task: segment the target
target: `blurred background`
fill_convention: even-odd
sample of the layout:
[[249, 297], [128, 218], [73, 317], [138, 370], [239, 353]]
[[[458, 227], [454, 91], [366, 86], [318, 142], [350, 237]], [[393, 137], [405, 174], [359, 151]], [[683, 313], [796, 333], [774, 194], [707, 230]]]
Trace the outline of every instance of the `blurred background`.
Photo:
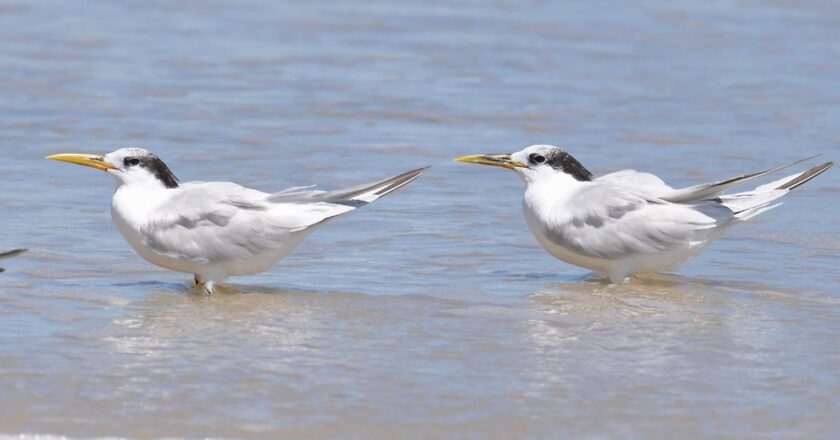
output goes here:
[[[813, 154], [840, 159], [840, 7], [833, 1], [516, 2], [230, 1], [65, 2], [0, 0], [0, 250], [27, 246], [29, 253], [4, 262], [0, 283], [0, 435], [25, 433], [128, 437], [429, 436], [613, 438], [631, 436], [826, 438], [840, 430], [840, 351], [839, 210], [840, 174], [833, 169], [785, 199], [785, 205], [731, 231], [667, 281], [612, 287], [586, 281], [586, 272], [544, 254], [528, 231], [519, 207], [523, 184], [513, 173], [452, 163], [459, 154], [513, 152], [536, 142], [563, 146], [597, 175], [627, 167], [655, 173], [675, 186], [690, 185], [777, 166]], [[155, 268], [133, 253], [109, 220], [112, 178], [92, 170], [42, 159], [60, 152], [107, 152], [131, 145], [156, 152], [182, 180], [229, 180], [270, 192], [299, 184], [333, 188], [375, 180], [426, 164], [433, 168], [412, 186], [323, 228], [268, 273], [232, 280], [228, 293], [206, 298], [185, 293], [191, 276]]]

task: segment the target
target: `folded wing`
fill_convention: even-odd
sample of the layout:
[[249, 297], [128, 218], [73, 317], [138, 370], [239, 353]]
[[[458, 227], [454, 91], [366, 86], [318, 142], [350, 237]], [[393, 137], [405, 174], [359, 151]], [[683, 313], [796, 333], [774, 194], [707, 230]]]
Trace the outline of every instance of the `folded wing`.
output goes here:
[[159, 254], [206, 263], [231, 259], [243, 259], [284, 246], [304, 232], [334, 217], [354, 210], [402, 187], [419, 177], [426, 168], [422, 168], [371, 184], [329, 192], [296, 188], [273, 194], [266, 193], [226, 182], [192, 182], [183, 184], [177, 193], [156, 210], [156, 217], [148, 222], [144, 231], [145, 244]]
[[581, 189], [551, 215], [544, 233], [553, 243], [585, 256], [607, 259], [620, 259], [636, 254], [651, 254], [700, 244], [718, 228], [727, 224], [732, 219], [732, 212], [719, 204], [709, 203], [694, 205], [674, 204], [631, 189], [607, 184], [589, 186]]
[[833, 163], [828, 162], [741, 193], [722, 195], [723, 191], [811, 159], [807, 158], [787, 165], [722, 181], [674, 190], [655, 176], [630, 170], [605, 175], [596, 180], [600, 184], [584, 187], [564, 204], [564, 209], [551, 215], [556, 223], [545, 232], [553, 242], [584, 255], [610, 259], [622, 258], [635, 253], [656, 253], [683, 246], [689, 247], [702, 244], [735, 222], [749, 219], [780, 204], [777, 199], [829, 169]]
[[284, 246], [293, 235], [329, 218], [354, 209], [348, 206], [319, 202], [309, 203], [303, 202], [275, 203], [268, 201], [269, 194], [224, 182], [195, 182], [182, 185], [180, 192], [158, 208], [155, 213], [156, 217], [148, 222], [143, 235], [149, 248], [162, 255], [205, 263], [235, 259], [245, 259]]

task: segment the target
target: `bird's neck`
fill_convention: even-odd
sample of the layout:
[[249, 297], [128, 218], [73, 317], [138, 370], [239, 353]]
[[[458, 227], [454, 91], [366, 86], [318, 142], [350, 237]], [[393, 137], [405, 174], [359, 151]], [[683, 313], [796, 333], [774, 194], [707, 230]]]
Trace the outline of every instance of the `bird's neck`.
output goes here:
[[580, 181], [568, 174], [561, 172], [553, 172], [524, 177], [527, 187], [527, 191], [548, 192], [556, 196], [561, 196], [566, 193], [571, 193], [590, 182]]
[[112, 200], [112, 215], [120, 217], [126, 222], [138, 227], [140, 227], [148, 222], [157, 207], [173, 196], [173, 190], [168, 189], [161, 185], [142, 185], [122, 184], [117, 187]]
[[526, 207], [539, 214], [548, 214], [556, 205], [564, 202], [583, 186], [589, 184], [589, 182], [582, 182], [564, 173], [555, 173], [550, 175], [544, 175], [534, 179], [526, 180], [527, 186], [524, 197], [524, 202]]

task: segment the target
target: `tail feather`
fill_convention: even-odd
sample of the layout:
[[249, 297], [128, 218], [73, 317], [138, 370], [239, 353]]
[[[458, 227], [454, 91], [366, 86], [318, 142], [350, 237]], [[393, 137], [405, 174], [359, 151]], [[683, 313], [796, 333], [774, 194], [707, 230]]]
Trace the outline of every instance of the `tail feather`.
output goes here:
[[737, 219], [746, 220], [782, 204], [781, 202], [772, 203], [787, 194], [794, 189], [811, 180], [831, 167], [834, 163], [828, 162], [803, 172], [787, 176], [783, 178], [760, 186], [751, 191], [722, 196], [718, 197], [722, 204], [733, 211]]
[[742, 221], [748, 220], [764, 212], [772, 209], [782, 205], [782, 201], [774, 204], [766, 204], [751, 208], [747, 209], [736, 214], [736, 218]]
[[720, 202], [735, 213], [736, 215], [747, 210], [766, 205], [786, 195], [788, 191], [784, 190], [773, 190], [769, 191], [764, 191], [760, 192], [752, 191], [729, 195], [719, 197]]

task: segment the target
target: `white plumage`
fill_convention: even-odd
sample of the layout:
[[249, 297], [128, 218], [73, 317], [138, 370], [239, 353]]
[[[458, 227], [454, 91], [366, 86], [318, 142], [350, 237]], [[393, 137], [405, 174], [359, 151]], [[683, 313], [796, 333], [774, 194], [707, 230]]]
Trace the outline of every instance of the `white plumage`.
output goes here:
[[331, 192], [294, 188], [273, 194], [251, 189], [229, 182], [192, 182], [180, 184], [162, 161], [148, 151], [133, 148], [118, 150], [104, 156], [90, 155], [57, 155], [50, 158], [104, 169], [117, 179], [117, 188], [112, 200], [111, 215], [118, 229], [136, 252], [150, 262], [167, 269], [195, 274], [196, 283], [204, 283], [207, 293], [212, 291], [213, 283], [235, 275], [246, 275], [265, 271], [296, 248], [303, 239], [328, 220], [371, 202], [404, 186], [420, 176], [425, 168], [415, 170], [372, 184]]
[[630, 275], [674, 269], [699, 252], [733, 225], [780, 205], [777, 199], [831, 167], [830, 162], [758, 187], [753, 190], [729, 195], [720, 195], [726, 190], [802, 162], [722, 181], [680, 189], [673, 188], [654, 175], [630, 170], [619, 171], [596, 178], [568, 153], [550, 145], [535, 145], [510, 155], [486, 155], [461, 157], [459, 161], [499, 166], [516, 170], [527, 184], [522, 206], [527, 224], [539, 243], [553, 256], [567, 262], [605, 275], [613, 282], [620, 282]]

